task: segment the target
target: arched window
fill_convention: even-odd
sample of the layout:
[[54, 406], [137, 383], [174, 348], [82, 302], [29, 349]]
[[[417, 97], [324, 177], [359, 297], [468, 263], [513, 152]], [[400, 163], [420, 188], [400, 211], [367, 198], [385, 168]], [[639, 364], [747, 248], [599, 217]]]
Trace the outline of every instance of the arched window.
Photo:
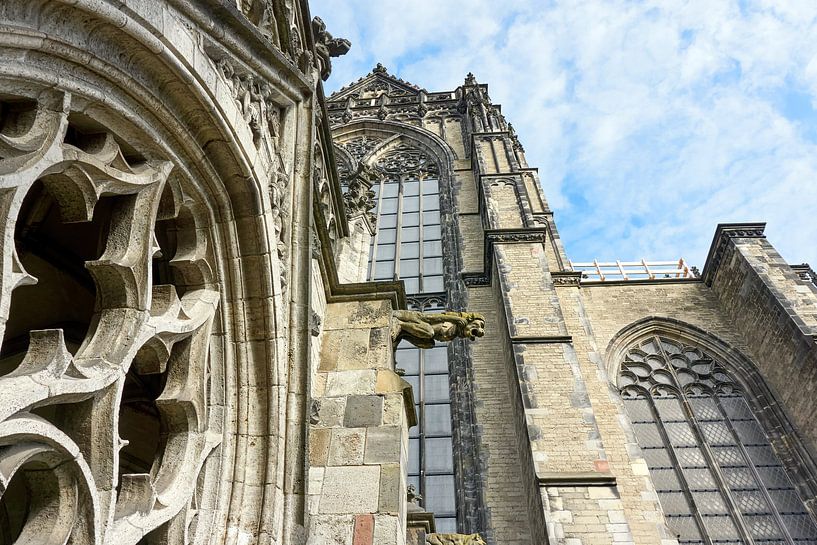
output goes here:
[[[355, 161], [372, 161], [384, 175], [379, 184], [373, 187], [377, 230], [370, 247], [368, 279], [373, 280], [404, 280], [410, 309], [432, 312], [442, 311], [447, 307], [440, 205], [440, 166], [434, 158], [410, 140], [384, 141], [372, 136], [360, 136], [340, 144]], [[421, 350], [404, 341], [399, 345], [395, 355], [396, 366], [405, 372], [404, 378], [412, 385], [418, 424], [409, 430], [408, 483], [414, 485], [423, 498], [422, 506], [435, 514], [437, 532], [457, 532], [457, 513], [453, 450], [448, 350], [446, 343], [438, 343], [433, 349]]]
[[817, 542], [817, 527], [772, 446], [768, 435], [757, 419], [740, 386], [715, 357], [700, 348], [660, 335], [651, 335], [634, 344], [624, 355], [618, 382], [624, 404], [650, 472], [669, 526], [681, 543], [812, 544]]
[[401, 144], [378, 160], [378, 166], [385, 174], [381, 184], [372, 188], [376, 194], [377, 232], [370, 249], [370, 265], [369, 278], [373, 280], [391, 280], [397, 278], [404, 280], [407, 293], [444, 292], [442, 240], [438, 175], [439, 170], [436, 163], [421, 151], [406, 144]]

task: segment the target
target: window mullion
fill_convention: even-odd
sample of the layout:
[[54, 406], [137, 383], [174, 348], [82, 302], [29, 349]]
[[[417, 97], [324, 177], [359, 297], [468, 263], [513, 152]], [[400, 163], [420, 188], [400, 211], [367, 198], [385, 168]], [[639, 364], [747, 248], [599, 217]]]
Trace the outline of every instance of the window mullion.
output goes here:
[[404, 177], [400, 175], [397, 180], [398, 186], [398, 203], [396, 217], [395, 245], [394, 274], [393, 278], [398, 279], [400, 278], [400, 262], [401, 256], [402, 234], [403, 217]]
[[691, 513], [698, 526], [700, 534], [704, 542], [708, 545], [712, 545], [712, 541], [709, 537], [701, 515], [693, 498], [689, 484], [682, 470], [680, 461], [675, 452], [675, 447], [673, 446], [654, 401], [653, 395], [649, 394], [647, 397], [659, 434], [664, 444], [673, 469], [681, 485], [681, 491], [684, 495], [690, 508]]
[[423, 181], [425, 177], [423, 173], [422, 173], [417, 176], [418, 182], [418, 196], [419, 204], [418, 208], [419, 224], [418, 257], [418, 280], [421, 291], [426, 291], [426, 288], [424, 278], [423, 259], [424, 249], [424, 220], [423, 216], [424, 210]]
[[420, 472], [421, 494], [425, 498], [425, 480], [426, 476], [425, 463], [425, 423], [424, 419], [425, 399], [425, 387], [424, 350], [417, 349], [419, 354], [418, 370], [419, 378], [419, 396], [418, 404], [419, 412], [418, 416], [419, 430], [419, 454]]
[[[754, 545], [754, 541], [749, 530], [746, 526], [722, 472], [695, 416], [670, 359], [664, 349], [660, 338], [656, 336], [655, 341], [667, 368], [674, 378], [679, 394], [682, 408], [700, 449], [727, 505], [741, 537], [747, 545]], [[696, 511], [698, 506], [693, 504]]]
[[[718, 396], [713, 395], [713, 399], [722, 415], [725, 424], [734, 438], [737, 446], [746, 461], [747, 466], [758, 484], [758, 489], [766, 501], [769, 506], [771, 513], [779, 526], [787, 543], [792, 544], [793, 540], [785, 523], [773, 499], [769, 493], [746, 448], [723, 407]], [[742, 520], [742, 513], [738, 512], [738, 513]]]
[[689, 422], [701, 450], [709, 468], [712, 473], [730, 512], [738, 530], [747, 545], [754, 545], [754, 540], [741, 515], [734, 497], [707, 441], [706, 441], [701, 428], [694, 415], [690, 404], [685, 394], [681, 390], [681, 405]]

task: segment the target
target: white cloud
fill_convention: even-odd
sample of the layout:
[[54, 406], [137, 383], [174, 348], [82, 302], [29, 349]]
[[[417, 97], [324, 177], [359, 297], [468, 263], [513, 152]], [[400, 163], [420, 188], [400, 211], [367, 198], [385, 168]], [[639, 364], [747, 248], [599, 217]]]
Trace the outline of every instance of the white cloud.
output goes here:
[[537, 167], [570, 256], [576, 260], [684, 257], [701, 266], [717, 222], [767, 220], [769, 239], [791, 263], [807, 260], [817, 266], [817, 156], [815, 117], [798, 119], [783, 108], [789, 92], [805, 93], [817, 109], [817, 3], [810, 1], [568, 1], [514, 0], [500, 3], [483, 0], [397, 2], [314, 0], [311, 9], [326, 20], [330, 31], [353, 41], [352, 52], [335, 62], [330, 90], [364, 76], [378, 60], [399, 76], [431, 90], [454, 89], [468, 71], [474, 72], [520, 134], [530, 164]]

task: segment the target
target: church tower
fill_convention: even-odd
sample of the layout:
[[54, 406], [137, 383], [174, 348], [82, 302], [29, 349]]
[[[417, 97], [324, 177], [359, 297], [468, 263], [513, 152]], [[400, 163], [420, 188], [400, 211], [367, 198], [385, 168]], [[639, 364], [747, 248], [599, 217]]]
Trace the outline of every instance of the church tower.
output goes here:
[[412, 385], [418, 424], [409, 434], [408, 483], [417, 487], [425, 510], [433, 512], [438, 532], [480, 533], [490, 544], [739, 543], [812, 543], [817, 537], [814, 515], [815, 406], [809, 393], [817, 384], [817, 287], [808, 267], [788, 266], [763, 236], [763, 224], [719, 225], [702, 276], [683, 261], [573, 263], [565, 253], [536, 168], [528, 166], [521, 142], [484, 86], [471, 75], [454, 91], [431, 92], [393, 76], [379, 63], [371, 73], [327, 98], [336, 164], [345, 188], [359, 183], [361, 169], [377, 173], [371, 189], [375, 201], [357, 244], [339, 263], [340, 270], [356, 262], [359, 281], [404, 280], [409, 307], [419, 310], [453, 309], [480, 312], [486, 317], [486, 336], [475, 343], [456, 341], [427, 350], [398, 346], [396, 362]]

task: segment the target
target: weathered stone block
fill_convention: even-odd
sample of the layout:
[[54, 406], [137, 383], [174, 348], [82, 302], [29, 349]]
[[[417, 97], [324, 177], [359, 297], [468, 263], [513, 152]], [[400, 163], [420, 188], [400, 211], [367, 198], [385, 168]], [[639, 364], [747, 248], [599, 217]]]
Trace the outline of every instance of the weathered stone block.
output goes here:
[[365, 463], [390, 463], [399, 462], [400, 458], [402, 432], [400, 427], [396, 426], [384, 426], [376, 428], [369, 428], [367, 431], [365, 457]]
[[381, 478], [379, 495], [379, 511], [382, 513], [392, 513], [397, 514], [400, 509], [401, 503], [405, 501], [405, 492], [401, 492], [402, 471], [399, 463], [381, 465]]
[[307, 545], [348, 545], [352, 542], [354, 519], [351, 515], [342, 516], [330, 515], [313, 515], [310, 520], [310, 531]]
[[363, 463], [365, 435], [365, 429], [361, 428], [355, 428], [351, 429], [343, 428], [332, 429], [328, 461], [329, 466], [350, 465], [359, 465]]
[[389, 301], [382, 300], [380, 301], [372, 301], [350, 302], [333, 303], [327, 306], [326, 319], [324, 323], [324, 330], [356, 328], [363, 329], [369, 329], [379, 327], [389, 327], [392, 309]]
[[360, 329], [335, 330], [324, 332], [319, 370], [342, 370], [365, 369], [370, 368], [367, 360], [369, 341], [368, 331]]
[[382, 423], [383, 413], [383, 396], [371, 395], [364, 396], [354, 395], [347, 398], [344, 420], [344, 426], [349, 427], [363, 427], [378, 426]]
[[380, 466], [339, 466], [335, 467], [329, 466], [326, 470], [320, 504], [320, 513], [331, 513], [336, 514], [345, 513], [354, 514], [373, 513], [377, 511], [378, 507], [380, 480]]
[[356, 370], [352, 371], [338, 371], [329, 374], [327, 378], [326, 395], [330, 397], [359, 394], [358, 395], [370, 394], [375, 392], [376, 377], [376, 371], [372, 370]]
[[309, 458], [311, 466], [323, 466], [327, 465], [330, 444], [331, 432], [332, 430], [324, 428], [312, 428], [310, 431], [309, 446]]

